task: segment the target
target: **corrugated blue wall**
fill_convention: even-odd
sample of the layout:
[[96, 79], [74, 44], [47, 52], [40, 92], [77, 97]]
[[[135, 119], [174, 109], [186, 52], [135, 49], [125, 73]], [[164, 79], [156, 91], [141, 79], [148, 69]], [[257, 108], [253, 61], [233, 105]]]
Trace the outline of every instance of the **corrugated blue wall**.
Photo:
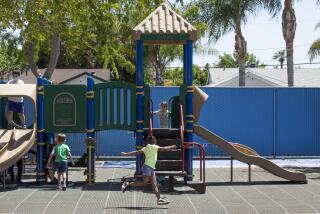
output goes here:
[[[266, 156], [273, 155], [273, 103], [273, 90], [264, 88], [255, 89], [245, 88], [202, 88], [209, 95], [209, 99], [203, 106], [200, 117], [199, 124], [214, 132], [229, 141], [244, 144], [252, 148], [258, 152]], [[207, 145], [207, 150], [210, 155], [220, 156], [225, 154], [220, 150], [204, 141], [203, 139], [196, 137], [195, 140], [206, 145]]]
[[[244, 144], [251, 147], [264, 156], [320, 156], [320, 88], [208, 88], [204, 87], [203, 89], [209, 96], [208, 101], [204, 104], [199, 121], [201, 125], [223, 137], [229, 141]], [[97, 154], [100, 156], [115, 156], [119, 155], [121, 151], [127, 151], [134, 150], [134, 133], [126, 131], [116, 131], [105, 131], [97, 133]], [[154, 110], [158, 109], [159, 103], [164, 100], [169, 101], [170, 97], [179, 95], [179, 87], [151, 87], [151, 95], [154, 105]], [[85, 151], [85, 143], [84, 145], [85, 134], [68, 134], [68, 143], [73, 151], [74, 155], [82, 155]], [[207, 155], [212, 156], [225, 156], [224, 152], [218, 148], [196, 136], [195, 140], [205, 145]], [[30, 101], [26, 101], [26, 106], [28, 122], [29, 124], [32, 120]], [[158, 121], [155, 116], [154, 124], [158, 127]]]
[[279, 155], [298, 156], [302, 155], [309, 156], [320, 156], [320, 89], [276, 89], [276, 122], [275, 127], [276, 154]]

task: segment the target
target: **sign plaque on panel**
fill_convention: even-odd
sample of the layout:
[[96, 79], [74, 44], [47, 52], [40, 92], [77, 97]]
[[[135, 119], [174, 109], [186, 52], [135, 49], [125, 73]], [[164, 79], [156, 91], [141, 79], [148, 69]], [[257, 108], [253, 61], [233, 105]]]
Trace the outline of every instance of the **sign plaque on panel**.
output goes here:
[[44, 128], [46, 132], [84, 132], [86, 129], [86, 85], [46, 85], [44, 88]]
[[75, 126], [77, 123], [77, 114], [76, 116], [77, 109], [77, 105], [75, 97], [71, 94], [66, 92], [64, 93], [60, 93], [55, 96], [53, 104], [53, 120], [54, 126]]

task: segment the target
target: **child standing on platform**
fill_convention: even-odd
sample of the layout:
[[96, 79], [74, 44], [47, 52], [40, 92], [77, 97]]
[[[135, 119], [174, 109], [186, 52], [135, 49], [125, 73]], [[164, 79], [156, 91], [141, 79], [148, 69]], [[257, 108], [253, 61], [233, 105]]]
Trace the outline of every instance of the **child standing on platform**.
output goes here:
[[162, 101], [159, 106], [159, 110], [158, 110], [154, 112], [153, 113], [157, 115], [159, 120], [159, 127], [162, 128], [169, 128], [169, 121], [170, 113], [168, 109], [168, 103], [166, 101]]

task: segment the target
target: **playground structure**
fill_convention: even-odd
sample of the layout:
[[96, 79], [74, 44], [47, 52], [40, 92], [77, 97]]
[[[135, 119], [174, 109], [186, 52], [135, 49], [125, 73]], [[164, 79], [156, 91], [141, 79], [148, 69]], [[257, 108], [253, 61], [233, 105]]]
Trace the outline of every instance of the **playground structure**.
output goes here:
[[[95, 84], [92, 77], [87, 77], [87, 85], [53, 85], [51, 81], [47, 80], [40, 76], [37, 79], [37, 85], [0, 85], [0, 96], [27, 96], [34, 101], [36, 122], [31, 130], [2, 130], [0, 137], [0, 143], [5, 145], [0, 151], [0, 171], [5, 170], [20, 158], [36, 143], [37, 147], [37, 181], [41, 183], [45, 182], [45, 159], [47, 155], [48, 135], [59, 132], [86, 132], [87, 138], [85, 142], [87, 147], [87, 184], [95, 184], [95, 132], [105, 130], [117, 129], [135, 131], [136, 135], [136, 149], [141, 149], [145, 144], [146, 135], [152, 134], [156, 137], [158, 146], [177, 145], [177, 149], [169, 152], [159, 152], [156, 168], [156, 175], [169, 176], [169, 189], [173, 190], [174, 176], [184, 177], [185, 182], [196, 188], [201, 192], [205, 192], [205, 152], [202, 145], [194, 142], [193, 137], [194, 133], [225, 150], [232, 158], [246, 163], [250, 166], [254, 164], [280, 177], [293, 181], [306, 182], [305, 174], [290, 172], [281, 168], [269, 161], [261, 157], [253, 150], [243, 145], [237, 144], [232, 144], [197, 124], [202, 106], [209, 97], [198, 88], [193, 86], [192, 63], [193, 44], [197, 37], [197, 30], [190, 24], [172, 10], [167, 5], [162, 4], [133, 30], [133, 39], [136, 49], [136, 84], [121, 82], [111, 82]], [[156, 44], [183, 44], [183, 51], [184, 85], [180, 87], [180, 94], [172, 98], [171, 107], [172, 114], [171, 121], [171, 127], [166, 129], [157, 129], [153, 127], [152, 110], [149, 86], [144, 84], [143, 65], [143, 46]], [[194, 148], [199, 149], [200, 159], [200, 180], [195, 182], [192, 162]], [[141, 175], [141, 168], [143, 161], [143, 155], [136, 155], [136, 170], [135, 175]], [[13, 147], [13, 139], [20, 143]]]

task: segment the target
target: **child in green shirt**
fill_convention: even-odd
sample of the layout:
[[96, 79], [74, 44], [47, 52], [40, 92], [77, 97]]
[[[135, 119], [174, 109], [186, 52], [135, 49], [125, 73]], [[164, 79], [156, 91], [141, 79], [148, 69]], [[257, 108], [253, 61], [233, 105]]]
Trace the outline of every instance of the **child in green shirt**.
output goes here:
[[121, 154], [125, 156], [130, 156], [140, 154], [144, 154], [145, 156], [145, 161], [142, 167], [143, 181], [139, 181], [131, 182], [124, 181], [122, 187], [122, 191], [125, 192], [126, 188], [129, 186], [144, 186], [148, 185], [149, 180], [150, 181], [153, 191], [155, 194], [157, 198], [157, 204], [160, 205], [168, 204], [169, 202], [164, 199], [166, 198], [160, 196], [159, 190], [157, 184], [156, 176], [154, 172], [156, 163], [157, 161], [157, 155], [158, 151], [168, 151], [172, 150], [176, 148], [176, 145], [168, 146], [164, 147], [160, 147], [156, 145], [156, 138], [153, 136], [149, 136], [147, 140], [148, 144], [148, 145], [140, 150], [131, 152], [126, 152], [128, 153], [122, 152]]
[[[58, 185], [57, 189], [60, 190], [62, 189], [64, 192], [66, 189], [66, 173], [68, 169], [67, 161], [69, 157], [71, 161], [73, 166], [75, 165], [72, 156], [70, 152], [70, 148], [65, 144], [64, 143], [66, 138], [66, 134], [59, 133], [56, 140], [56, 144], [51, 153], [48, 160], [47, 164], [47, 168], [50, 168], [52, 158], [55, 156], [55, 167], [58, 173]], [[61, 180], [63, 181], [62, 188], [61, 187]]]

